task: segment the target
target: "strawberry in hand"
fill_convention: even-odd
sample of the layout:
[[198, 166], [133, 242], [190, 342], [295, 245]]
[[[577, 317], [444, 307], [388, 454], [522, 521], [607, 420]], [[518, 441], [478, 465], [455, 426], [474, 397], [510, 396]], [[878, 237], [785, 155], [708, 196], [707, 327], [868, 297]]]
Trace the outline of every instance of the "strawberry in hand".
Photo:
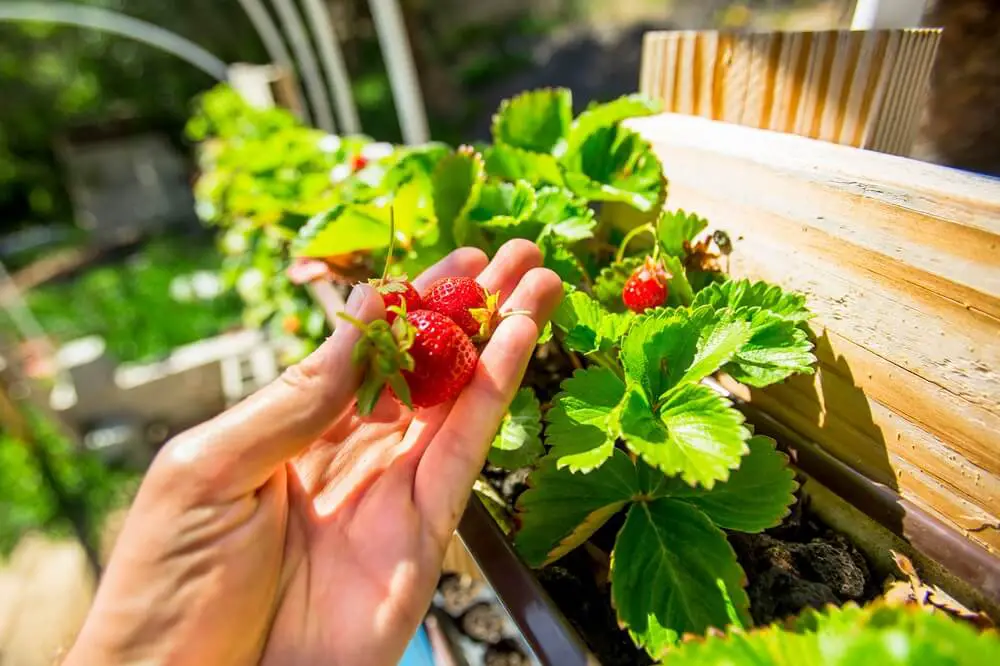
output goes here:
[[453, 321], [475, 342], [483, 342], [489, 339], [500, 320], [498, 309], [499, 293], [491, 293], [471, 277], [446, 277], [436, 281], [421, 295], [424, 308], [444, 315]]
[[368, 281], [370, 285], [375, 288], [382, 297], [386, 312], [386, 319], [391, 324], [395, 319], [397, 315], [395, 308], [402, 307], [411, 311], [422, 309], [423, 305], [422, 299], [414, 286], [403, 276], [377, 279]]

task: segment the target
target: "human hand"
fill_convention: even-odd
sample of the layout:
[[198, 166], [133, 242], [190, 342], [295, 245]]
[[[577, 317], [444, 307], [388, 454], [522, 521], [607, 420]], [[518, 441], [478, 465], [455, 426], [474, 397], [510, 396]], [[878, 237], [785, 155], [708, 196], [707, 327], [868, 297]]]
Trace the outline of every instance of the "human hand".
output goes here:
[[[151, 466], [130, 511], [87, 620], [63, 665], [158, 664], [395, 665], [426, 611], [439, 576], [444, 552], [468, 499], [495, 432], [521, 380], [541, 327], [558, 304], [562, 291], [558, 276], [542, 268], [538, 247], [527, 241], [510, 241], [490, 263], [482, 252], [469, 248], [457, 250], [413, 281], [419, 290], [443, 275], [469, 275], [507, 299], [502, 309], [530, 312], [505, 318], [481, 354], [474, 378], [455, 401], [413, 413], [384, 394], [370, 417], [358, 417], [353, 401], [362, 373], [351, 361], [351, 351], [361, 332], [344, 322], [316, 352], [244, 402], [167, 443]], [[355, 288], [348, 302], [347, 312], [365, 323], [385, 315], [380, 296], [364, 284]]]

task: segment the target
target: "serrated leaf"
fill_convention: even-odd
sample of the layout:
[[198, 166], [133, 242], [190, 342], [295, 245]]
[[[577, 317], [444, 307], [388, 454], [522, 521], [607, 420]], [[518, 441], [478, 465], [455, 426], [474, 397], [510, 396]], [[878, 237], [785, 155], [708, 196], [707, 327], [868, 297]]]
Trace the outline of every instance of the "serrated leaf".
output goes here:
[[481, 189], [475, 205], [470, 208], [468, 215], [469, 219], [475, 222], [489, 226], [490, 221], [498, 217], [510, 219], [514, 225], [530, 218], [536, 207], [536, 201], [535, 192], [531, 185], [525, 181], [518, 181], [514, 183], [494, 182], [486, 183]]
[[643, 262], [642, 258], [636, 257], [629, 257], [620, 262], [614, 262], [604, 267], [596, 278], [593, 291], [595, 296], [601, 304], [613, 312], [620, 312], [626, 309], [622, 300], [622, 294], [625, 283], [630, 276]]
[[502, 103], [493, 118], [492, 131], [494, 142], [538, 153], [551, 153], [558, 143], [567, 136], [572, 119], [572, 98], [569, 89], [541, 89], [523, 93]]
[[659, 112], [662, 105], [657, 101], [639, 94], [625, 95], [608, 103], [593, 103], [574, 120], [570, 129], [566, 149], [568, 151], [576, 150], [592, 133], [599, 129], [616, 125], [625, 119], [650, 115]]
[[[690, 364], [679, 381], [696, 382], [712, 374], [736, 356], [741, 350], [745, 349], [752, 333], [750, 323], [739, 319], [729, 319], [713, 320], [705, 308], [692, 314], [690, 320], [692, 326], [699, 329], [695, 353]], [[700, 323], [704, 319], [706, 323]]]
[[784, 320], [769, 310], [754, 308], [745, 308], [732, 313], [734, 318], [744, 317], [749, 320], [752, 333], [748, 341], [724, 368], [734, 379], [750, 386], [764, 387], [784, 380], [795, 373], [813, 374], [816, 360], [812, 352], [813, 346], [804, 330], [790, 320]]
[[543, 266], [555, 272], [564, 282], [574, 285], [579, 283], [583, 278], [584, 270], [577, 256], [553, 235], [549, 233], [542, 233], [536, 242], [542, 252]]
[[546, 442], [551, 449], [550, 454], [559, 468], [567, 468], [573, 472], [588, 472], [604, 463], [612, 454], [618, 431], [618, 410], [625, 392], [625, 384], [612, 371], [604, 368], [591, 368], [583, 370], [578, 370], [561, 384], [562, 392], [556, 396], [552, 407], [547, 414]]
[[749, 454], [743, 458], [737, 470], [732, 473], [727, 481], [716, 485], [710, 491], [703, 488], [692, 488], [676, 478], [669, 478], [657, 488], [656, 493], [685, 501], [699, 508], [718, 526], [725, 529], [754, 533], [779, 525], [795, 500], [794, 493], [798, 486], [785, 454], [777, 451], [774, 440], [760, 435], [748, 439]]
[[796, 323], [803, 322], [814, 316], [807, 308], [805, 295], [797, 292], [786, 292], [779, 287], [762, 281], [754, 282], [745, 279], [712, 284], [699, 291], [693, 303], [694, 307], [710, 305], [717, 310], [729, 309], [734, 310], [747, 307], [757, 307], [765, 309], [782, 319]]
[[620, 360], [628, 378], [642, 387], [648, 396], [658, 396], [678, 382], [692, 362], [696, 353], [700, 329], [692, 323], [688, 312], [682, 309], [672, 310], [662, 310], [637, 317], [622, 342], [620, 350]]
[[593, 212], [584, 200], [574, 196], [572, 192], [563, 188], [550, 186], [537, 190], [537, 205], [531, 217], [535, 221], [543, 225], [547, 231], [556, 237], [570, 243], [592, 237], [596, 222]]
[[686, 306], [690, 306], [694, 299], [694, 293], [688, 278], [686, 270], [681, 261], [676, 257], [666, 255], [661, 257], [665, 267], [671, 276], [669, 280], [668, 291], [668, 303], [672, 305]]
[[434, 211], [442, 234], [455, 245], [462, 245], [466, 242], [468, 234], [468, 213], [478, 200], [479, 192], [485, 179], [485, 168], [479, 154], [469, 150], [460, 149], [446, 156], [439, 161], [432, 177]]
[[497, 144], [488, 148], [484, 154], [485, 169], [490, 177], [512, 181], [519, 180], [525, 180], [537, 186], [542, 185], [563, 185], [562, 171], [555, 157], [551, 155], [532, 152], [504, 144]]
[[520, 496], [517, 503], [517, 521], [519, 526], [515, 538], [515, 546], [527, 563], [534, 567], [541, 567], [556, 560], [581, 544], [630, 501], [637, 490], [635, 467], [627, 455], [619, 450], [600, 467], [585, 475], [573, 474], [569, 470], [557, 468], [554, 460], [547, 456], [529, 478], [529, 489]]
[[747, 449], [746, 441], [751, 435], [744, 425], [744, 416], [727, 400], [705, 385], [683, 383], [661, 396], [658, 404], [651, 404], [642, 390], [633, 385], [627, 392], [620, 415], [621, 435], [630, 450], [641, 456], [645, 462], [668, 475], [678, 475], [686, 483], [693, 486], [699, 484], [709, 489], [730, 477], [730, 471], [738, 467]]
[[624, 202], [643, 212], [650, 211], [659, 204], [664, 190], [664, 183], [661, 165], [647, 142], [638, 134], [623, 126], [601, 128], [590, 134], [579, 147], [566, 153], [560, 161], [565, 170], [564, 178], [568, 187], [576, 194], [590, 200]]
[[693, 239], [707, 227], [708, 221], [693, 213], [688, 213], [683, 210], [679, 209], [675, 211], [663, 211], [657, 222], [657, 237], [662, 250], [669, 255], [682, 258], [685, 254], [684, 243]]
[[293, 245], [293, 256], [324, 258], [338, 256], [360, 251], [385, 248], [389, 245], [390, 237], [388, 214], [388, 208], [367, 204], [341, 204], [310, 219], [300, 230], [298, 237]]
[[654, 658], [660, 658], [684, 633], [703, 634], [709, 629], [727, 627], [733, 609], [741, 621], [749, 624], [749, 600], [743, 588], [745, 576], [724, 533], [699, 510], [687, 503], [670, 499], [660, 498], [635, 504], [630, 508], [624, 525], [618, 535], [612, 557], [612, 599], [620, 622], [628, 629], [634, 640]]
[[592, 298], [582, 291], [572, 290], [564, 297], [552, 319], [553, 324], [565, 333], [564, 343], [570, 350], [587, 354], [615, 344], [615, 340], [607, 338], [606, 334], [609, 330], [608, 324], [603, 322], [616, 316], [606, 311]]
[[541, 441], [541, 414], [539, 402], [531, 388], [523, 388], [518, 391], [510, 405], [491, 446], [488, 458], [492, 464], [507, 469], [517, 469], [531, 465], [545, 453]]

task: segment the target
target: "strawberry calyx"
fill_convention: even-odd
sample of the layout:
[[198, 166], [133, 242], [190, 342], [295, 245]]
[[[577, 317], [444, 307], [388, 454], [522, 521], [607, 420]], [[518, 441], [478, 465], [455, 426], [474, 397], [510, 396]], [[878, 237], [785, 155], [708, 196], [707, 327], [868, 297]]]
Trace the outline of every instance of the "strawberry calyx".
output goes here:
[[388, 309], [397, 315], [391, 324], [387, 320], [379, 319], [367, 324], [343, 313], [337, 315], [362, 331], [362, 336], [352, 351], [352, 360], [355, 364], [365, 366], [364, 378], [356, 393], [358, 414], [362, 416], [371, 415], [386, 385], [391, 386], [397, 397], [407, 406], [411, 407], [410, 390], [401, 372], [414, 370], [414, 360], [409, 351], [414, 342], [416, 330], [407, 320], [405, 305], [392, 306]]
[[402, 293], [407, 291], [406, 283], [408, 282], [406, 275], [394, 276], [369, 279], [367, 283], [382, 294], [393, 293]]
[[665, 267], [662, 263], [652, 256], [647, 255], [639, 271], [644, 271], [649, 276], [648, 279], [654, 279], [662, 285], [666, 285], [673, 276]]
[[484, 288], [485, 300], [484, 307], [480, 308], [469, 308], [469, 313], [479, 325], [479, 330], [477, 334], [472, 337], [473, 342], [478, 343], [487, 341], [499, 324], [501, 317], [499, 311], [499, 292], [491, 293]]

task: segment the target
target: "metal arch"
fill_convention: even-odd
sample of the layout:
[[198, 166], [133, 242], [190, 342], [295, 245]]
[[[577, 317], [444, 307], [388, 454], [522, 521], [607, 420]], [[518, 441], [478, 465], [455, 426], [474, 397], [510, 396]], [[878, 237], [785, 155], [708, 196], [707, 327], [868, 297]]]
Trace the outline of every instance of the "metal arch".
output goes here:
[[336, 128], [317, 60], [313, 51], [301, 16], [293, 0], [273, 0], [280, 20], [284, 24], [294, 53], [300, 65], [310, 105], [312, 106], [319, 128], [327, 132], [335, 132]]
[[0, 21], [36, 21], [90, 28], [127, 37], [150, 45], [172, 54], [205, 72], [217, 80], [224, 82], [227, 78], [227, 64], [203, 48], [181, 36], [150, 23], [109, 10], [97, 7], [58, 2], [0, 2]]
[[325, 3], [321, 0], [304, 0], [305, 7], [326, 73], [329, 86], [333, 94], [333, 100], [339, 125], [343, 134], [355, 134], [361, 131], [361, 126], [357, 108], [354, 99], [349, 76], [335, 31]]

